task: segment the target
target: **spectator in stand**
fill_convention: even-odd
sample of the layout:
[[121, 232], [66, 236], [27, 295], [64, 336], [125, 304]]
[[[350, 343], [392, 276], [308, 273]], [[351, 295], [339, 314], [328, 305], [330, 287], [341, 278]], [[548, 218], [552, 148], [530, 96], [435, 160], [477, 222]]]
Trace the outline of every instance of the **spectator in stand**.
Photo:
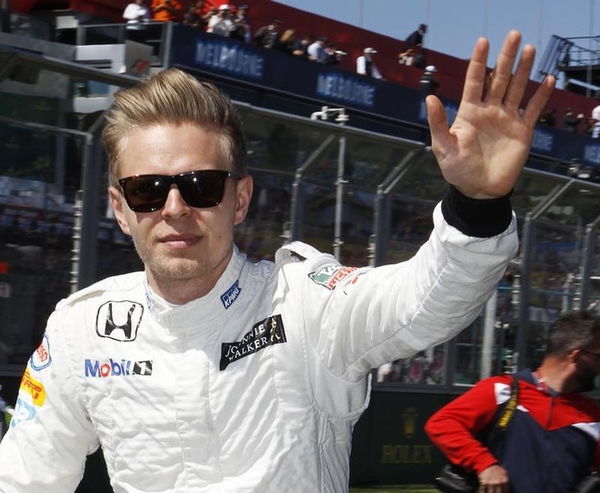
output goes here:
[[408, 36], [405, 41], [408, 44], [413, 47], [419, 47], [423, 46], [424, 42], [424, 36], [427, 31], [427, 24], [420, 24], [419, 27]]
[[238, 6], [236, 11], [233, 14], [232, 19], [234, 24], [234, 28], [231, 33], [229, 37], [248, 43], [252, 41], [251, 28], [247, 18], [247, 13], [248, 5], [243, 4]]
[[[188, 10], [184, 14], [182, 20], [182, 24], [195, 28], [201, 28], [202, 19], [197, 8], [196, 9], [196, 4], [192, 3], [188, 6]], [[200, 4], [203, 0], [199, 0]]]
[[192, 27], [198, 28], [205, 31], [208, 25], [208, 21], [213, 14], [218, 10], [207, 0], [197, 0], [194, 2], [192, 1], [188, 10], [183, 17], [183, 23]]
[[398, 58], [398, 63], [404, 65], [410, 66], [414, 64], [415, 58], [415, 52], [413, 48], [409, 48], [403, 52], [399, 53]]
[[593, 108], [591, 116], [593, 123], [591, 134], [592, 138], [600, 138], [600, 93], [596, 93], [596, 98], [599, 102], [599, 104]]
[[564, 129], [570, 132], [577, 133], [580, 122], [584, 119], [584, 115], [580, 113], [580, 114], [576, 115], [570, 107], [566, 109], [565, 114], [563, 118], [563, 123]]
[[254, 42], [257, 46], [261, 46], [265, 48], [273, 48], [279, 38], [281, 23], [280, 19], [274, 19], [269, 25], [263, 26], [258, 30], [254, 36]]
[[287, 54], [293, 54], [294, 48], [296, 44], [295, 31], [292, 27], [284, 31], [276, 42], [274, 48]]
[[413, 66], [417, 68], [425, 69], [428, 64], [425, 55], [421, 49], [417, 48], [415, 51]]
[[172, 22], [176, 21], [179, 14], [179, 12], [182, 8], [182, 4], [177, 0], [152, 0], [151, 6], [152, 16], [153, 20], [161, 22]]
[[555, 113], [557, 111], [553, 108], [546, 108], [542, 113], [538, 119], [538, 124], [550, 127], [554, 127], [556, 122]]
[[127, 29], [138, 29], [144, 26], [140, 25], [150, 20], [150, 13], [148, 8], [143, 2], [143, 0], [134, 0], [126, 6], [122, 16], [126, 20], [127, 24]]
[[425, 68], [424, 73], [420, 80], [420, 86], [425, 96], [435, 94], [439, 85], [439, 83], [434, 74], [437, 72], [436, 66], [430, 65]]
[[123, 13], [123, 18], [126, 19], [127, 24], [126, 29], [126, 35], [129, 40], [140, 42], [145, 42], [145, 36], [146, 24], [150, 19], [150, 12], [148, 7], [143, 2], [143, 0], [134, 0], [128, 4]]
[[324, 63], [326, 55], [325, 52], [325, 44], [327, 41], [327, 37], [320, 37], [310, 45], [307, 50], [309, 60], [318, 62], [319, 63]]
[[202, 17], [205, 22], [205, 31], [209, 32], [208, 31], [208, 25], [210, 21], [211, 18], [218, 13], [218, 6], [215, 6], [211, 4]]
[[376, 79], [381, 79], [383, 78], [376, 65], [373, 60], [372, 55], [377, 53], [377, 50], [371, 47], [366, 47], [363, 51], [363, 55], [359, 56], [356, 60], [356, 72], [361, 75], [372, 77]]
[[[595, 399], [581, 394], [594, 389], [596, 377], [600, 374], [600, 317], [590, 312], [573, 312], [562, 313], [550, 328], [546, 352], [538, 369], [524, 369], [513, 375], [496, 376], [483, 380], [431, 416], [426, 423], [425, 430], [431, 440], [448, 458], [452, 463], [476, 473], [480, 482], [479, 492], [546, 493], [593, 492], [598, 488], [585, 489], [576, 487], [593, 471], [600, 469], [600, 448], [598, 428], [600, 409]], [[511, 396], [511, 385], [514, 377], [518, 388], [517, 405], [509, 425], [501, 436], [486, 445], [482, 439], [498, 419], [500, 411]]]
[[595, 121], [591, 116], [587, 118], [584, 118], [583, 132], [583, 134], [591, 137], [593, 132]]
[[342, 57], [348, 53], [337, 49], [337, 45], [333, 42], [327, 42], [325, 46], [325, 52], [326, 56], [323, 63], [327, 65], [338, 65], [342, 61]]
[[200, 18], [197, 13], [194, 4], [190, 4], [187, 11], [183, 15], [182, 20], [182, 24], [194, 28], [198, 28], [200, 24]]
[[210, 17], [208, 24], [207, 31], [214, 34], [228, 37], [234, 28], [234, 24], [231, 18], [230, 7], [228, 4], [221, 4], [218, 8], [217, 12]]
[[310, 35], [307, 34], [297, 41], [296, 45], [292, 53], [294, 55], [309, 60], [308, 49], [313, 42], [314, 42], [314, 38]]

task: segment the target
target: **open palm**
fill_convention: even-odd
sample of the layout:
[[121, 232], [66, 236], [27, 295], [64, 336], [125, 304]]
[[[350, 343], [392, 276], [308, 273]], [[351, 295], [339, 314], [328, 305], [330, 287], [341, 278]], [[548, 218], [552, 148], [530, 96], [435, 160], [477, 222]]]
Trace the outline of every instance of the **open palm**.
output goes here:
[[487, 60], [489, 45], [486, 39], [480, 38], [475, 45], [467, 71], [461, 104], [452, 127], [448, 127], [446, 115], [442, 103], [434, 95], [427, 98], [428, 117], [432, 138], [432, 148], [445, 179], [458, 188], [466, 195], [473, 198], [492, 198], [505, 195], [512, 190], [525, 164], [531, 143], [536, 122], [554, 87], [555, 79], [549, 76], [538, 88], [523, 111], [519, 109], [527, 84], [535, 55], [535, 49], [530, 45], [525, 45], [514, 76], [512, 70], [522, 36], [516, 31], [510, 31], [507, 36], [491, 76], [487, 77]]

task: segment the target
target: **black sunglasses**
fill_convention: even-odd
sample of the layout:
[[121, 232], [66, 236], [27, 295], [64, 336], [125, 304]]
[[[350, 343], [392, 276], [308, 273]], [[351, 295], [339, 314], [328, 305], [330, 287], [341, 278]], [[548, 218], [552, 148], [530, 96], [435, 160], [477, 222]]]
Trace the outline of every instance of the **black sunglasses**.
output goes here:
[[236, 174], [223, 170], [197, 170], [175, 175], [139, 175], [123, 178], [118, 181], [128, 205], [132, 211], [141, 213], [154, 212], [164, 207], [172, 184], [176, 185], [183, 199], [189, 206], [197, 208], [208, 208], [218, 206], [223, 199], [226, 179], [230, 177], [235, 180], [240, 179]]

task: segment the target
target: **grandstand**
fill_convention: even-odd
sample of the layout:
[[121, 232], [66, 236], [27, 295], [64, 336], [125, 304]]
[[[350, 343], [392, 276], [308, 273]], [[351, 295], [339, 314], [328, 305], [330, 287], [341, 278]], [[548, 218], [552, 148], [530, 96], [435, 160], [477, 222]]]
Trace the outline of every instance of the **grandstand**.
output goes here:
[[[410, 65], [398, 71], [397, 54], [405, 49], [404, 42], [266, 0], [247, 0], [251, 26], [262, 26], [277, 18], [300, 33], [309, 33], [316, 24], [349, 55], [332, 68], [174, 23], [147, 23], [144, 37], [131, 41], [121, 17], [126, 0], [13, 0], [1, 10], [0, 55], [0, 309], [0, 380], [8, 401], [14, 401], [23, 365], [40, 340], [46, 318], [57, 300], [99, 278], [140, 268], [136, 255], [110, 215], [102, 183], [106, 183], [106, 162], [98, 141], [103, 113], [117, 89], [131, 86], [146, 74], [175, 65], [222, 88], [234, 101], [243, 117], [249, 150], [248, 163], [255, 180], [255, 197], [247, 221], [237, 229], [236, 243], [253, 258], [269, 258], [283, 242], [299, 238], [332, 253], [349, 265], [378, 265], [411, 257], [431, 230], [431, 212], [446, 188], [429, 147], [429, 137], [419, 80], [424, 70]], [[591, 307], [600, 303], [600, 143], [587, 135], [539, 125], [524, 174], [512, 196], [522, 235], [520, 252], [479, 319], [451, 342], [375, 371], [371, 406], [357, 425], [352, 463], [352, 482], [421, 483], [441, 467], [443, 459], [425, 438], [421, 427], [431, 412], [467, 386], [492, 373], [535, 365], [543, 349], [547, 328], [561, 310]], [[588, 116], [597, 102], [592, 96], [598, 88], [597, 61], [578, 54], [578, 39], [553, 39], [540, 64], [540, 73], [566, 74], [573, 83], [554, 93], [550, 103], [560, 117], [567, 107]], [[456, 112], [467, 61], [425, 49], [427, 61], [437, 67], [440, 83], [439, 95], [451, 117]], [[352, 62], [364, 46], [379, 46], [382, 70], [392, 75], [382, 81], [356, 76]], [[81, 491], [107, 491], [100, 459], [92, 458]], [[529, 94], [538, 82], [531, 80]]]

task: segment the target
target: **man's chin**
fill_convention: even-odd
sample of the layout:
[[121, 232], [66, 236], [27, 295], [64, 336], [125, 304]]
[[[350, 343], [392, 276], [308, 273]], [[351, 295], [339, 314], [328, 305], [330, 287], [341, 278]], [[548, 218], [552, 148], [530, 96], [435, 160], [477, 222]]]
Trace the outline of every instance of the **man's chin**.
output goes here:
[[187, 259], [171, 259], [164, 259], [159, 261], [153, 270], [158, 278], [162, 278], [166, 281], [177, 282], [185, 281], [200, 278], [206, 273], [206, 269], [195, 260]]

